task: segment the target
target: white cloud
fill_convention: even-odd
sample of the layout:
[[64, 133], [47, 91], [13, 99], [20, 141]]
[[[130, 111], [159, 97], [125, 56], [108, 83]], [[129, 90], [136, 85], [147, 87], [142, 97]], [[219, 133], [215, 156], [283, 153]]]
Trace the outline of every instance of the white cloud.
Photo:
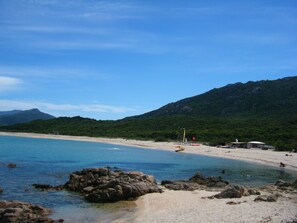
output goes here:
[[0, 92], [8, 91], [10, 90], [14, 90], [18, 89], [18, 88], [22, 82], [20, 79], [11, 77], [1, 76], [0, 77]]
[[0, 100], [0, 107], [2, 111], [17, 109], [24, 110], [28, 109], [37, 108], [43, 111], [51, 113], [75, 114], [78, 115], [82, 113], [94, 112], [103, 113], [124, 113], [134, 111], [136, 110], [134, 109], [121, 106], [116, 106], [101, 104], [80, 104], [76, 105], [72, 104], [57, 104], [44, 102], [34, 101], [9, 100]]

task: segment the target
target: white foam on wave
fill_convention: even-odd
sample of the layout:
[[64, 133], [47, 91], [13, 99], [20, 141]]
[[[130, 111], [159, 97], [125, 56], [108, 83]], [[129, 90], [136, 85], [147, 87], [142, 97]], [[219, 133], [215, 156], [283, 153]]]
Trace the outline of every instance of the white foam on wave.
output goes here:
[[120, 148], [114, 147], [112, 148], [108, 148], [108, 150], [122, 150]]

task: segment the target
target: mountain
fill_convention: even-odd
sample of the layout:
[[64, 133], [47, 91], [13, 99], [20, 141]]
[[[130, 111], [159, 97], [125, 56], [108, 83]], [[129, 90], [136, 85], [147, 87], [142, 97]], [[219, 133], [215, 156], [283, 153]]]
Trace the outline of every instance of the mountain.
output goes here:
[[297, 114], [297, 77], [288, 77], [272, 81], [265, 81], [249, 82], [244, 84], [242, 83], [231, 84], [221, 88], [211, 90], [203, 94], [188, 98], [172, 103], [166, 105], [158, 109], [133, 118], [161, 117], [159, 116], [176, 115], [203, 116], [228, 117], [260, 115], [282, 115]]
[[211, 145], [233, 141], [237, 138], [241, 141], [262, 141], [274, 146], [279, 150], [290, 150], [297, 149], [297, 77], [288, 77], [286, 78], [270, 81], [262, 81], [232, 84], [206, 92], [206, 93], [168, 104], [158, 109], [138, 116], [130, 117], [115, 121], [100, 121], [92, 119], [77, 117], [63, 117], [47, 120], [39, 120], [28, 123], [0, 127], [1, 131], [11, 131], [45, 133], [56, 133], [68, 135], [79, 135], [99, 137], [118, 137], [149, 140], [150, 139], [161, 141], [170, 140], [177, 140], [181, 134], [184, 127], [190, 140], [193, 136], [200, 142], [207, 142]]
[[13, 115], [18, 113], [22, 111], [20, 110], [14, 110], [10, 111], [0, 111], [0, 116], [7, 115]]
[[0, 125], [12, 125], [22, 123], [30, 122], [34, 120], [46, 120], [56, 118], [53, 116], [42, 112], [37, 109], [30, 109], [32, 110], [27, 110], [23, 111], [19, 110], [5, 111], [0, 112]]

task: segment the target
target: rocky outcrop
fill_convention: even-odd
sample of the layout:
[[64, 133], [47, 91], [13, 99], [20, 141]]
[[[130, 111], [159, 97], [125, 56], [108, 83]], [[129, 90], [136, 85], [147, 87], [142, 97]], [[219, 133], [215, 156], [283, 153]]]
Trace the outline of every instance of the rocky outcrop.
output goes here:
[[256, 197], [254, 201], [257, 202], [261, 201], [266, 202], [276, 202], [278, 198], [276, 195], [261, 195], [257, 197], [257, 199]]
[[276, 188], [282, 191], [293, 191], [297, 189], [297, 180], [293, 181], [278, 180], [274, 185]]
[[230, 183], [224, 180], [220, 177], [205, 177], [200, 173], [199, 172], [189, 179], [190, 183], [191, 182], [197, 183], [201, 185], [204, 185], [208, 187], [224, 187], [228, 185]]
[[275, 184], [275, 186], [280, 187], [288, 187], [292, 186], [292, 183], [290, 183], [286, 181], [282, 180], [278, 180]]
[[225, 199], [226, 198], [241, 198], [242, 196], [259, 195], [260, 195], [260, 192], [257, 190], [253, 188], [246, 188], [238, 186], [231, 186], [224, 190], [220, 192], [220, 193], [210, 197], [209, 198]]
[[91, 169], [86, 169], [72, 173], [69, 180], [65, 185], [66, 189], [77, 192], [82, 193], [88, 201], [97, 203], [108, 202], [114, 202], [122, 200], [127, 200], [134, 199], [147, 193], [161, 192], [157, 185], [153, 176], [147, 175], [141, 172], [124, 172], [117, 170], [113, 171], [108, 168], [89, 168]]
[[36, 223], [46, 223], [59, 222], [63, 222], [63, 220], [55, 221], [52, 219], [48, 218], [49, 213], [50, 215], [50, 210], [42, 207], [38, 205], [34, 205], [29, 203], [17, 201], [11, 201], [13, 202], [5, 201], [0, 201], [0, 223], [13, 223], [17, 222]]
[[204, 186], [194, 182], [187, 181], [181, 180], [173, 181], [167, 180], [165, 180], [161, 182], [161, 185], [165, 186], [167, 189], [174, 190], [181, 190], [190, 191], [204, 189]]
[[217, 194], [212, 197], [220, 199], [229, 198], [240, 198], [242, 197], [244, 192], [244, 188], [242, 187], [237, 186], [234, 186], [230, 187], [224, 190], [218, 194]]
[[46, 184], [33, 184], [32, 186], [36, 188], [37, 189], [39, 189], [43, 191], [50, 190], [58, 190], [56, 191], [62, 190], [64, 189], [64, 185], [54, 186], [53, 186]]
[[166, 180], [162, 181], [161, 184], [162, 185], [169, 189], [174, 190], [184, 190], [191, 191], [200, 189], [211, 188], [222, 188], [226, 187], [229, 183], [221, 178], [222, 177], [205, 177], [200, 173], [198, 172], [192, 177], [187, 181], [183, 180], [178, 180], [174, 181]]

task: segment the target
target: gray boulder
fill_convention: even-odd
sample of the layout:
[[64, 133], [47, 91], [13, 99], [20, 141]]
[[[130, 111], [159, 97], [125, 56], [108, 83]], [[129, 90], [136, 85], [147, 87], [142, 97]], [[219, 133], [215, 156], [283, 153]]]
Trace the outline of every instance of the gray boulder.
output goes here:
[[262, 202], [260, 201], [267, 202], [276, 202], [278, 198], [277, 196], [273, 195], [261, 195], [257, 197], [257, 199], [256, 197], [254, 201], [257, 202]]
[[253, 188], [248, 188], [237, 186], [231, 186], [226, 189], [220, 192], [220, 193], [210, 197], [208, 198], [216, 198], [220, 199], [231, 198], [240, 198], [243, 196], [258, 195], [262, 194], [259, 191]]
[[70, 175], [69, 181], [65, 184], [65, 188], [72, 191], [78, 192], [84, 195], [86, 199], [91, 202], [97, 203], [110, 202], [114, 202], [122, 200], [129, 200], [134, 199], [147, 193], [162, 192], [158, 187], [153, 176], [143, 174], [145, 173], [135, 171], [131, 172], [113, 171], [108, 168], [90, 168], [75, 172]]
[[224, 190], [218, 194], [217, 194], [212, 197], [218, 198], [216, 199], [232, 198], [241, 198], [243, 195], [245, 191], [243, 187], [237, 186], [234, 186], [230, 187]]
[[228, 185], [230, 183], [224, 180], [220, 177], [204, 177], [201, 173], [197, 172], [194, 176], [189, 179], [190, 182], [194, 182], [200, 184], [200, 185], [204, 185], [208, 187], [224, 187]]
[[165, 180], [161, 182], [161, 185], [165, 186], [167, 189], [174, 190], [179, 190], [192, 191], [201, 189], [205, 189], [204, 188], [203, 186], [199, 184], [194, 182], [184, 181], [183, 180], [175, 181], [174, 181]]

